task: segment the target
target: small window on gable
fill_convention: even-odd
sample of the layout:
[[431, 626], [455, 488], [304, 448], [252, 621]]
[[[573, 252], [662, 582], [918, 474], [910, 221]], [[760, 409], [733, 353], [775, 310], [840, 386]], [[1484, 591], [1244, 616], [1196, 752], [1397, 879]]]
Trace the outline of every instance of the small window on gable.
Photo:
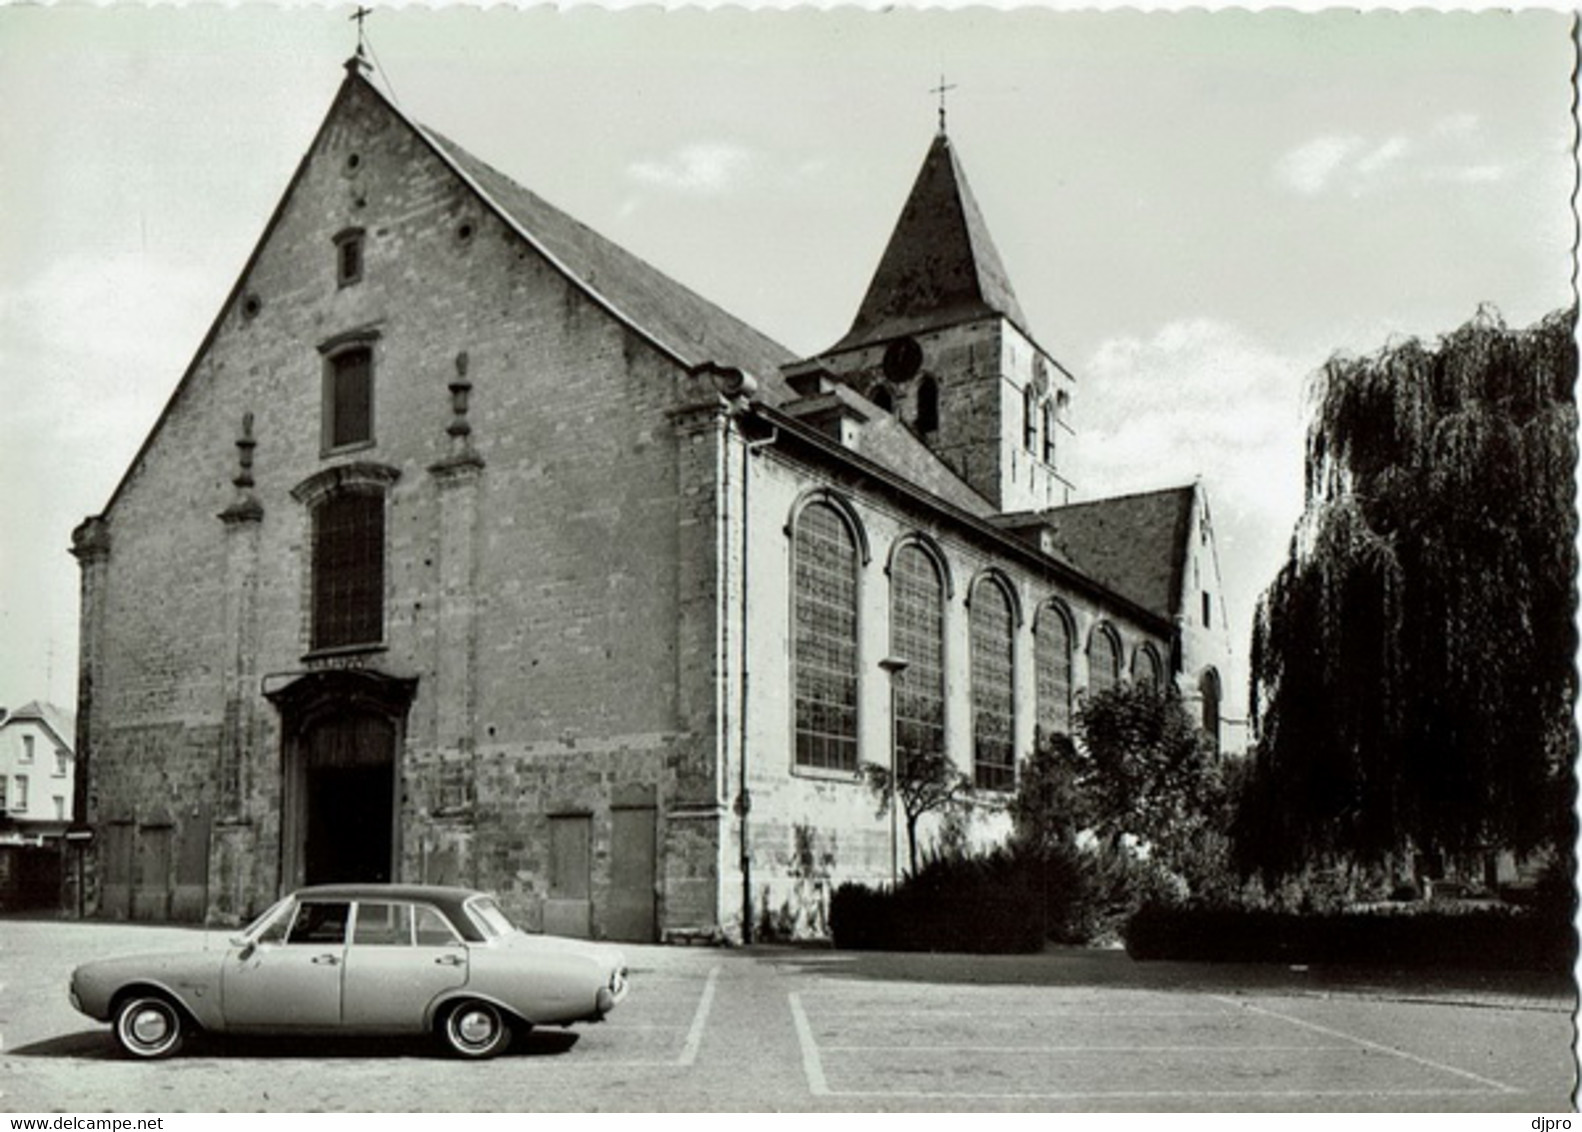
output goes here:
[[1212, 609], [1211, 596], [1208, 591], [1203, 591], [1201, 597], [1203, 623], [1205, 627], [1212, 627]]
[[324, 448], [329, 451], [372, 442], [373, 390], [372, 349], [365, 344], [342, 349], [326, 359], [324, 410]]
[[336, 251], [336, 277], [339, 286], [345, 286], [359, 282], [363, 274], [364, 230], [359, 227], [342, 231], [334, 239]]

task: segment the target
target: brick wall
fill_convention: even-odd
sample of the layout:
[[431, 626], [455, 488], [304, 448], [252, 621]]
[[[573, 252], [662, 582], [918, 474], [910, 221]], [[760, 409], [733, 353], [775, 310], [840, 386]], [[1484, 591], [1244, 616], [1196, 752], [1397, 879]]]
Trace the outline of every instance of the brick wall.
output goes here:
[[[221, 806], [221, 749], [239, 752], [241, 804], [214, 839], [209, 913], [242, 918], [272, 898], [280, 880], [282, 738], [279, 714], [260, 693], [320, 664], [309, 653], [309, 516], [291, 490], [326, 467], [360, 460], [395, 470], [386, 506], [385, 649], [354, 661], [418, 681], [400, 751], [400, 875], [495, 887], [531, 923], [544, 896], [545, 815], [562, 809], [592, 812], [595, 907], [607, 844], [612, 783], [651, 787], [662, 816], [683, 778], [691, 795], [712, 776], [712, 702], [688, 713], [679, 706], [681, 685], [710, 686], [713, 654], [678, 656], [678, 442], [666, 414], [688, 390], [675, 365], [632, 336], [485, 210], [414, 134], [358, 83], [348, 85], [255, 258], [105, 518], [112, 548], [87, 609], [83, 718], [92, 737], [94, 822], [170, 823], [178, 843], [190, 833], [185, 812]], [[354, 330], [374, 332], [374, 445], [330, 458], [321, 454], [322, 342]], [[236, 502], [237, 441], [244, 413], [253, 417], [257, 558], [228, 547], [220, 513]], [[466, 353], [472, 447], [482, 466], [461, 489], [429, 470], [454, 453], [449, 384]], [[337, 285], [334, 235], [353, 225], [366, 233], [361, 281]], [[236, 586], [250, 587], [250, 630], [236, 598]]]

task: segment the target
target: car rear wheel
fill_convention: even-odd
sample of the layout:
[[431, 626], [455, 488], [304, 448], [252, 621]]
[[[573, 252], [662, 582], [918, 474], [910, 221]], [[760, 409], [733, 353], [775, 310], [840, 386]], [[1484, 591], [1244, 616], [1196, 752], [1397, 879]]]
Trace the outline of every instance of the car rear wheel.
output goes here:
[[468, 1000], [460, 1003], [447, 1012], [440, 1028], [441, 1035], [447, 1047], [454, 1053], [465, 1058], [478, 1059], [493, 1057], [505, 1049], [511, 1039], [511, 1029], [503, 1013], [492, 1004], [478, 1000]]
[[180, 1009], [166, 997], [152, 993], [133, 995], [120, 1005], [115, 1017], [114, 1034], [122, 1050], [134, 1057], [148, 1060], [169, 1057], [179, 1051], [187, 1035], [188, 1024]]

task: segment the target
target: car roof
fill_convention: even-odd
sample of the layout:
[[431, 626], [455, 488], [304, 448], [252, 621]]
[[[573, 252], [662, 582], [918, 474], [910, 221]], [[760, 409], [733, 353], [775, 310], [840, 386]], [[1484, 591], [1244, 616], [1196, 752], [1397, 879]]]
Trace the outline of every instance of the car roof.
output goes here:
[[355, 883], [338, 883], [310, 886], [298, 890], [292, 894], [300, 898], [377, 899], [424, 900], [439, 903], [462, 903], [474, 896], [483, 895], [479, 890], [450, 886], [359, 882]]

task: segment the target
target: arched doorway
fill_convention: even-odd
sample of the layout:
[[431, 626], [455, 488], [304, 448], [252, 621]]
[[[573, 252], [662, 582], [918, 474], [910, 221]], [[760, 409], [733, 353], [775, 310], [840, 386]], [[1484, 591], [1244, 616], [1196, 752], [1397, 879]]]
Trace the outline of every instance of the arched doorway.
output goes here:
[[309, 673], [268, 694], [281, 712], [284, 737], [282, 756], [281, 873], [284, 887], [337, 882], [394, 880], [399, 852], [399, 760], [406, 715], [417, 683], [366, 670]]

